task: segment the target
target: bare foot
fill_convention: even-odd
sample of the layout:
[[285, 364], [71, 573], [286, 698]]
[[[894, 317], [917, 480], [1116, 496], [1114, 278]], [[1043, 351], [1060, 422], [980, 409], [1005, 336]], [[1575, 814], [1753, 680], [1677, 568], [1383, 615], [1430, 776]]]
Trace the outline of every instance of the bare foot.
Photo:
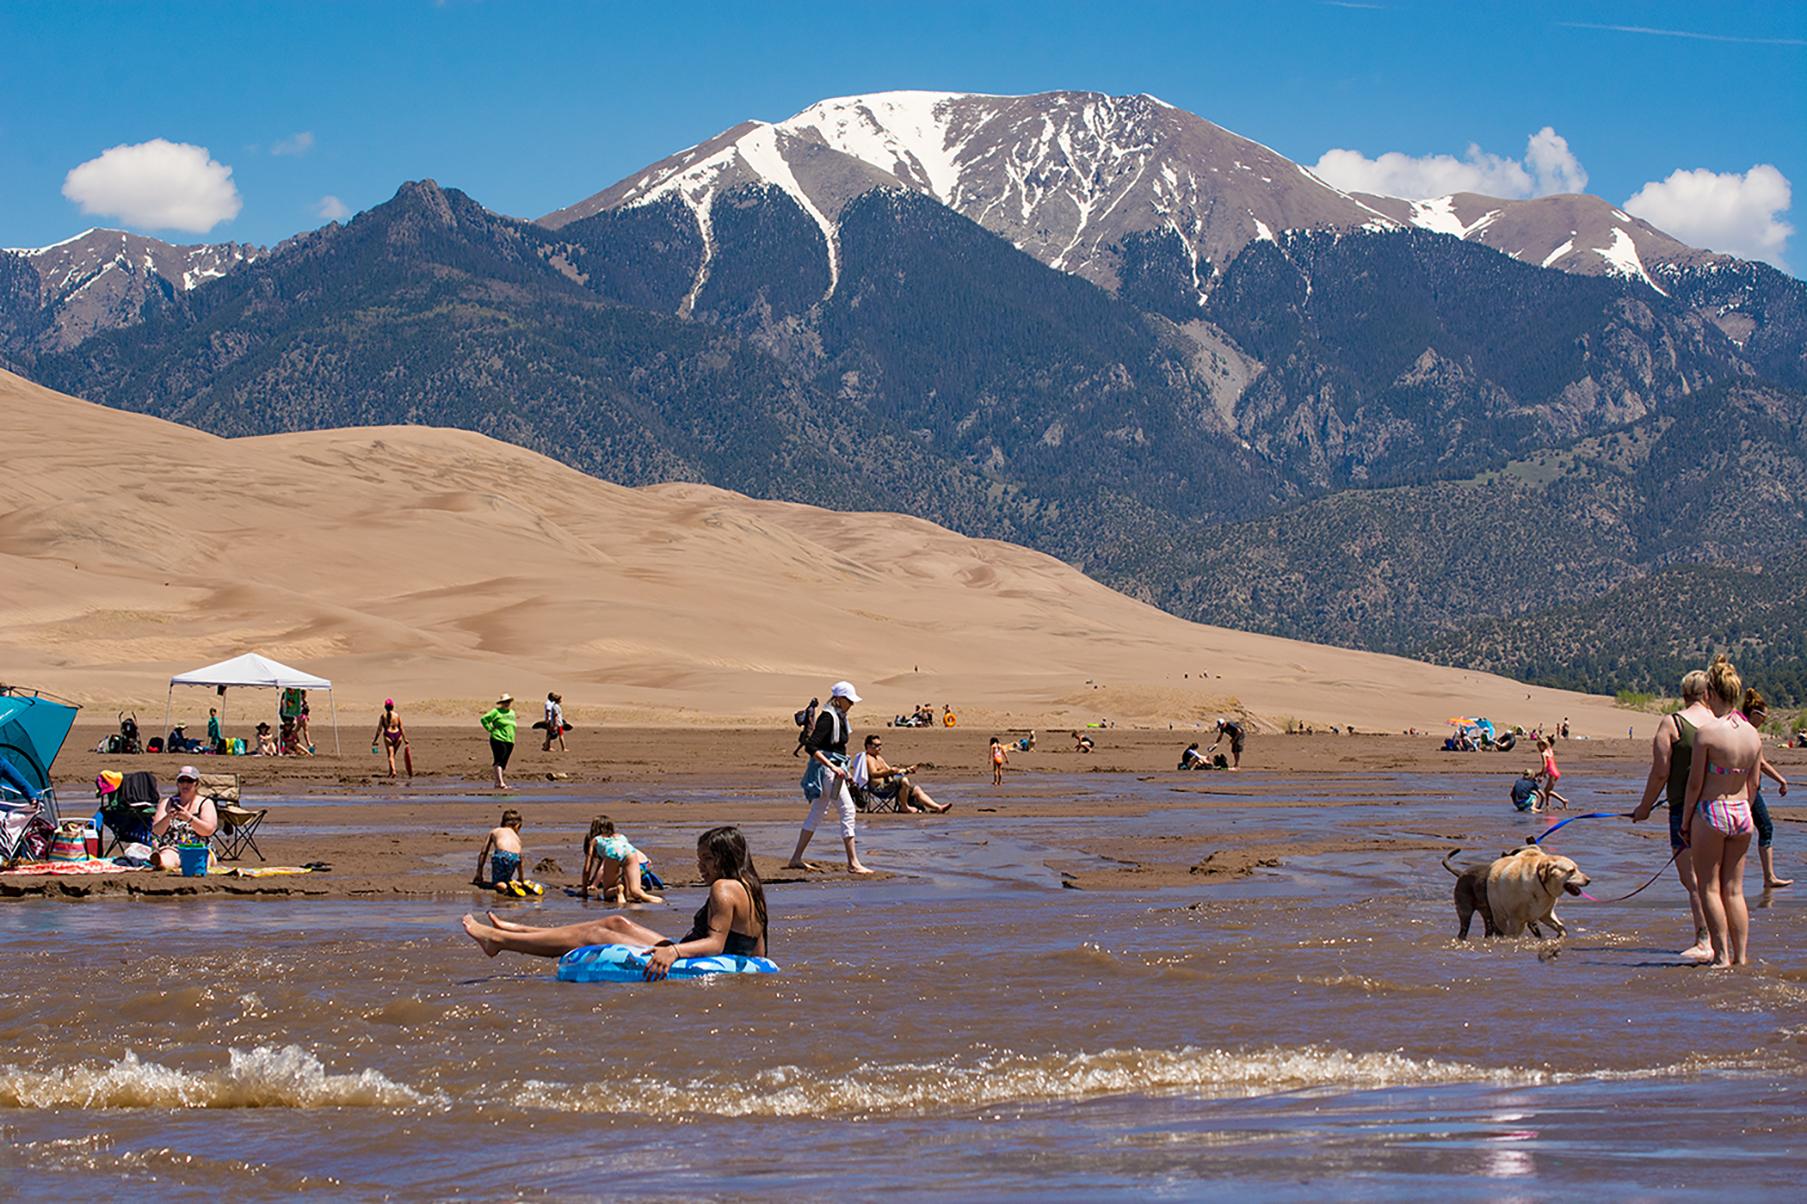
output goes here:
[[848, 867], [848, 873], [855, 875], [870, 875], [875, 872], [860, 862], [851, 862]]
[[1787, 887], [1793, 884], [1793, 879], [1787, 879], [1775, 878], [1764, 882], [1764, 889], [1777, 889]]
[[818, 864], [799, 861], [786, 862], [783, 868], [812, 872], [818, 872], [821, 868]]
[[1678, 957], [1685, 961], [1696, 962], [1706, 962], [1712, 960], [1714, 954], [1710, 943], [1703, 941], [1679, 953]]
[[664, 897], [659, 895], [644, 893], [632, 900], [637, 903], [650, 904], [659, 904], [664, 902]]
[[466, 914], [462, 919], [462, 924], [467, 935], [491, 958], [495, 957], [501, 949], [500, 943], [493, 938], [484, 934], [484, 926], [478, 923], [472, 915]]
[[486, 917], [489, 922], [489, 926], [500, 931], [511, 932], [521, 932], [532, 931], [531, 926], [508, 920], [499, 917], [492, 911], [486, 911]]

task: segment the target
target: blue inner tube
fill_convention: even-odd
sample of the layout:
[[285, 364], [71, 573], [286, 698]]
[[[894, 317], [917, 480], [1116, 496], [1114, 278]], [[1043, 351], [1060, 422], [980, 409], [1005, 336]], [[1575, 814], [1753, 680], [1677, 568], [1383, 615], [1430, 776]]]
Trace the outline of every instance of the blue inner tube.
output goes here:
[[[645, 982], [644, 972], [650, 956], [644, 950], [619, 944], [582, 947], [569, 951], [560, 958], [556, 971], [557, 980], [563, 982], [613, 982], [626, 983]], [[778, 972], [779, 967], [768, 958], [724, 955], [678, 959], [672, 966], [668, 978], [676, 980], [698, 979], [724, 974], [766, 974]]]

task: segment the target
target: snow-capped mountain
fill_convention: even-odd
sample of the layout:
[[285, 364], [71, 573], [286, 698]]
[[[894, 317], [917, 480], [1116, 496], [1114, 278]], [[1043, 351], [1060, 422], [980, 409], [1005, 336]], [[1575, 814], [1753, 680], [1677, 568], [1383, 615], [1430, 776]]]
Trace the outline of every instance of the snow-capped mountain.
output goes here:
[[1614, 275], [1642, 281], [1661, 292], [1666, 291], [1653, 273], [1659, 266], [1698, 267], [1727, 258], [1688, 246], [1597, 196], [1568, 194], [1512, 201], [1468, 192], [1429, 199], [1413, 201], [1358, 193], [1360, 200], [1399, 222], [1488, 245], [1526, 262], [1583, 275]]
[[[1179, 259], [1155, 269], [1182, 278], [1187, 306], [1201, 304], [1230, 260], [1249, 244], [1288, 231], [1385, 230], [1415, 226], [1482, 243], [1529, 263], [1583, 275], [1618, 275], [1664, 291], [1657, 268], [1699, 268], [1727, 258], [1692, 248], [1597, 197], [1574, 194], [1513, 201], [1467, 193], [1418, 201], [1340, 191], [1275, 151], [1152, 97], [1065, 91], [1016, 96], [911, 91], [822, 100], [781, 122], [750, 121], [635, 173], [600, 193], [539, 219], [554, 229], [595, 214], [679, 198], [693, 215], [708, 254], [713, 246], [712, 211], [719, 198], [746, 187], [778, 189], [795, 201], [820, 229], [826, 244], [831, 294], [838, 276], [837, 217], [844, 204], [874, 187], [904, 188], [932, 197], [1048, 264], [1118, 292], [1163, 255]], [[706, 258], [697, 279], [699, 289], [710, 268]]]
[[235, 243], [178, 245], [118, 230], [93, 229], [46, 247], [9, 249], [34, 267], [40, 282], [40, 303], [51, 315], [42, 341], [48, 348], [70, 348], [95, 332], [135, 323], [147, 303], [157, 303], [223, 275], [264, 255], [264, 249]]
[[1195, 292], [1202, 298], [1213, 276], [1246, 244], [1290, 228], [1339, 229], [1396, 224], [1369, 204], [1337, 190], [1272, 150], [1147, 95], [1117, 97], [1091, 92], [1055, 92], [1016, 97], [934, 92], [892, 92], [824, 100], [779, 123], [750, 121], [634, 174], [602, 192], [539, 220], [554, 229], [605, 210], [628, 208], [676, 195], [692, 210], [707, 242], [715, 200], [743, 185], [774, 187], [789, 195], [822, 228], [831, 262], [831, 288], [836, 274], [835, 219], [846, 202], [878, 185], [923, 193], [995, 232], [1043, 262], [1117, 290], [1125, 246], [1137, 238], [1167, 238], [1184, 255]]

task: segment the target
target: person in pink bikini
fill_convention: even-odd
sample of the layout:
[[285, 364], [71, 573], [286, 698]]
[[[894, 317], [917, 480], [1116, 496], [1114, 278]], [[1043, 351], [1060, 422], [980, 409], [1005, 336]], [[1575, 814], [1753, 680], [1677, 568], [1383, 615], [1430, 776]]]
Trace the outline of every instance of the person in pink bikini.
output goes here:
[[1760, 734], [1737, 709], [1743, 700], [1743, 683], [1735, 667], [1721, 653], [1708, 668], [1707, 701], [1716, 718], [1698, 729], [1687, 787], [1681, 834], [1691, 854], [1713, 952], [1712, 966], [1719, 968], [1748, 964], [1749, 917], [1742, 889], [1745, 865], [1755, 828], [1751, 808], [1763, 754]]

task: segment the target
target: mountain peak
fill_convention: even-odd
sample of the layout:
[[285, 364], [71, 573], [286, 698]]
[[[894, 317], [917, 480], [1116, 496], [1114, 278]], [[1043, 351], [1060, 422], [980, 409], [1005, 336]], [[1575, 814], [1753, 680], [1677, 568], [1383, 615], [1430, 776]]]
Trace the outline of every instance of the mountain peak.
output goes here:
[[712, 238], [712, 211], [718, 197], [742, 187], [774, 188], [786, 194], [822, 228], [830, 261], [830, 293], [836, 276], [836, 221], [846, 202], [875, 187], [898, 188], [930, 196], [1051, 265], [1114, 290], [1121, 286], [1126, 248], [1142, 240], [1161, 240], [1182, 257], [1194, 304], [1201, 304], [1210, 282], [1245, 244], [1289, 228], [1344, 228], [1395, 224], [1375, 209], [1328, 185], [1270, 149], [1146, 94], [1118, 96], [1092, 91], [1057, 91], [1023, 96], [904, 90], [826, 98], [777, 123], [748, 121], [634, 174], [590, 198], [539, 219], [552, 228], [598, 213], [678, 197], [691, 211], [706, 245]]

